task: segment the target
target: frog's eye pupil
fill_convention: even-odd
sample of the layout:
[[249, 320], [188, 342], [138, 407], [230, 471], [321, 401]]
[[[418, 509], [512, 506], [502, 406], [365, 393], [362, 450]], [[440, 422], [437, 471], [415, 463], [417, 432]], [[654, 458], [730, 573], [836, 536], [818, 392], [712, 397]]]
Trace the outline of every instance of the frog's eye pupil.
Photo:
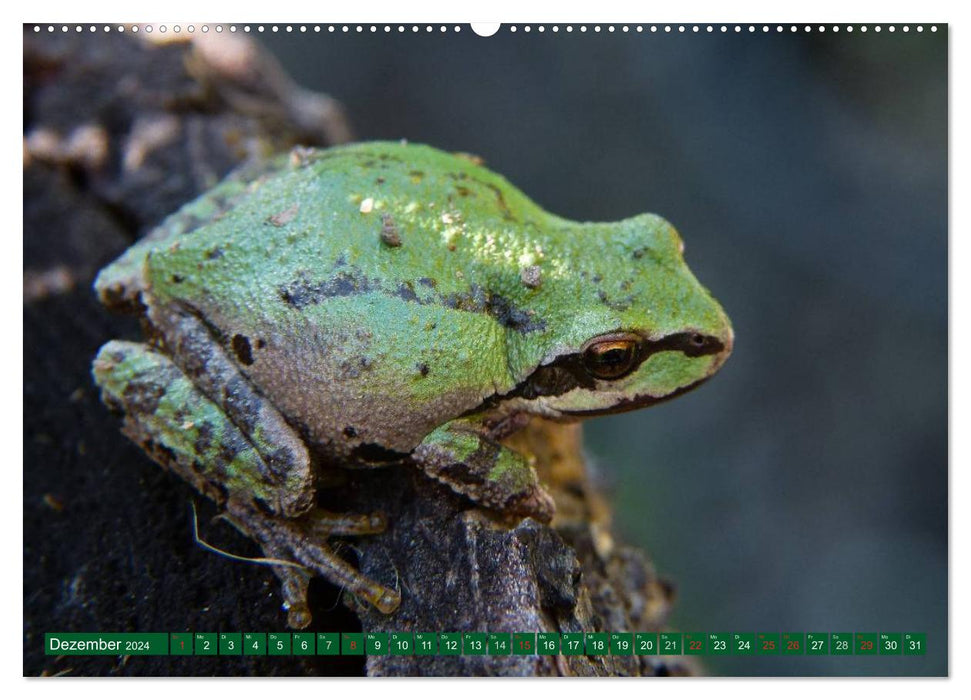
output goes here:
[[593, 344], [583, 353], [584, 364], [587, 372], [596, 378], [607, 380], [619, 379], [629, 373], [634, 367], [636, 356], [636, 343], [631, 340], [613, 340]]
[[707, 340], [705, 336], [701, 334], [696, 333], [691, 335], [690, 339], [690, 343], [694, 346], [698, 348], [702, 348], [707, 344]]

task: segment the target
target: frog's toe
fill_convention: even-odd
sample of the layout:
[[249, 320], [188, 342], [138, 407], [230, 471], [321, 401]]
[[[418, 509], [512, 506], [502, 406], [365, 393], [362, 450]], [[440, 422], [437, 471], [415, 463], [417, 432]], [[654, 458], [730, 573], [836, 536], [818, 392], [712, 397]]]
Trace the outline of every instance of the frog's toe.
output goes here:
[[554, 501], [548, 492], [537, 484], [534, 489], [525, 495], [511, 502], [508, 508], [514, 514], [533, 518], [545, 524], [551, 521], [556, 509]]
[[387, 589], [377, 600], [373, 601], [373, 605], [381, 612], [388, 615], [394, 612], [400, 605], [401, 601], [401, 597], [398, 592]]
[[319, 509], [315, 509], [302, 519], [315, 534], [324, 537], [334, 535], [354, 536], [376, 534], [384, 532], [387, 526], [387, 521], [383, 513], [377, 512], [365, 514], [354, 514], [336, 513]]

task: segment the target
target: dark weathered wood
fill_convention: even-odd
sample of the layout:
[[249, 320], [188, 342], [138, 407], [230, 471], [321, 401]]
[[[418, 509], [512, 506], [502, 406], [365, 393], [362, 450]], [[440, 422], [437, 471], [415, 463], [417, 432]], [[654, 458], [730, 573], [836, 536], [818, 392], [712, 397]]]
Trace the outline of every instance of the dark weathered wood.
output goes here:
[[[299, 144], [328, 145], [351, 137], [338, 103], [297, 88], [255, 44], [235, 36], [155, 45], [129, 35], [37, 35], [25, 32], [24, 254], [25, 386], [25, 674], [133, 674], [607, 675], [685, 672], [684, 662], [612, 657], [399, 657], [282, 659], [53, 658], [41, 654], [42, 632], [57, 630], [283, 630], [278, 583], [269, 569], [219, 558], [192, 543], [189, 501], [199, 504], [202, 535], [227, 550], [257, 556], [255, 548], [225, 524], [211, 519], [216, 509], [156, 466], [118, 433], [118, 422], [99, 402], [87, 369], [99, 344], [113, 337], [138, 337], [133, 321], [109, 316], [94, 300], [89, 286], [97, 270], [173, 210], [209, 187], [239, 163]], [[402, 590], [403, 606], [390, 617], [355, 604], [358, 620], [339, 604], [340, 592], [316, 581], [312, 588], [313, 630], [420, 631], [595, 631], [660, 629], [672, 596], [641, 552], [612, 542], [608, 507], [585, 475], [578, 427], [535, 422], [511, 441], [534, 454], [559, 508], [551, 527], [531, 521], [503, 521], [408, 468], [344, 472], [321, 495], [321, 505], [335, 509], [384, 511], [391, 525], [386, 533], [337, 545], [370, 576]]]

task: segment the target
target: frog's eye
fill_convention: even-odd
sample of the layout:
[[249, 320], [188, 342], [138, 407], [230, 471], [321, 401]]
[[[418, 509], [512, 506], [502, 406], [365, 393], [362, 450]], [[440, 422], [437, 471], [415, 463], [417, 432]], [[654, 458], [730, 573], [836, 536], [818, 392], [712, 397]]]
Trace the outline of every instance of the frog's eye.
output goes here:
[[635, 340], [626, 338], [620, 339], [607, 339], [591, 343], [583, 352], [583, 363], [586, 370], [593, 377], [604, 380], [614, 380], [622, 378], [635, 368], [637, 356], [637, 344]]

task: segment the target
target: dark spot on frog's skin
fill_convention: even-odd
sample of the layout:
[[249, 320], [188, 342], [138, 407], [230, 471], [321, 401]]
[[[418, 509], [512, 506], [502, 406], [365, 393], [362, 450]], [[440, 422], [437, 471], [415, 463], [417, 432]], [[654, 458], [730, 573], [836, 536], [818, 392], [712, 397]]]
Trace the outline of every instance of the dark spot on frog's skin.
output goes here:
[[505, 219], [515, 221], [516, 219], [513, 215], [506, 202], [502, 191], [499, 187], [491, 183], [485, 183], [488, 188], [493, 191], [502, 214]]
[[217, 246], [209, 250], [205, 253], [206, 260], [215, 260], [223, 257], [224, 253], [223, 249]]
[[513, 307], [507, 299], [498, 295], [490, 295], [487, 310], [502, 325], [524, 334], [544, 330], [546, 326], [545, 321], [533, 317], [529, 312]]
[[598, 284], [603, 281], [602, 280], [602, 276], [598, 273], [592, 277], [592, 282], [596, 284]]
[[423, 277], [418, 280], [418, 284], [431, 288], [435, 288], [437, 285], [437, 281], [433, 279], [425, 277]]
[[179, 284], [183, 282], [185, 278], [181, 275], [176, 274], [172, 274], [171, 281], [176, 284]]
[[280, 447], [269, 452], [260, 453], [264, 462], [272, 473], [280, 477], [285, 478], [293, 463], [293, 455], [288, 449]]
[[209, 421], [196, 425], [197, 436], [194, 445], [195, 454], [204, 454], [208, 451], [212, 444], [213, 430]]
[[616, 311], [624, 311], [630, 308], [634, 301], [632, 296], [617, 300], [611, 300], [603, 290], [599, 290], [597, 295], [601, 303]]
[[239, 446], [232, 444], [232, 441], [224, 441], [220, 443], [216, 456], [217, 465], [223, 467], [230, 464], [235, 459], [239, 452]]
[[123, 400], [129, 413], [136, 415], [148, 415], [156, 413], [160, 400], [165, 394], [165, 388], [157, 384], [137, 381], [128, 384], [122, 394]]
[[265, 347], [266, 345], [265, 341], [261, 338], [257, 338], [255, 344], [257, 349], [261, 349]]
[[317, 304], [329, 298], [350, 296], [370, 292], [380, 288], [379, 282], [369, 279], [358, 270], [353, 270], [349, 272], [341, 272], [330, 279], [315, 283], [305, 279], [298, 279], [288, 285], [281, 286], [278, 291], [283, 302], [289, 306], [300, 309], [313, 304]]
[[339, 364], [340, 375], [341, 379], [355, 379], [360, 376], [362, 370], [366, 371], [371, 369], [374, 364], [373, 360], [365, 355], [356, 359], [352, 358], [344, 361]]
[[351, 455], [353, 459], [371, 463], [387, 463], [400, 461], [406, 458], [407, 454], [394, 451], [374, 443], [363, 443], [352, 450]]
[[375, 181], [378, 185], [384, 184], [386, 180], [384, 177], [377, 177]]
[[395, 295], [404, 300], [410, 302], [418, 302], [420, 301], [415, 291], [411, 282], [402, 282], [397, 289]]
[[249, 366], [254, 362], [250, 343], [247, 337], [236, 333], [232, 338], [231, 344], [234, 353], [238, 361], [244, 365]]
[[496, 294], [488, 294], [478, 285], [473, 285], [471, 291], [466, 293], [449, 295], [443, 298], [443, 303], [450, 308], [458, 310], [479, 313], [484, 312], [494, 317], [501, 325], [523, 333], [544, 330], [546, 326], [545, 321], [533, 317], [529, 312], [513, 307], [506, 298]]
[[413, 170], [408, 173], [410, 177], [420, 182], [424, 177], [424, 172], [417, 170]]
[[349, 438], [353, 438], [357, 437], [358, 433], [354, 426], [347, 425], [343, 430], [343, 434]]
[[646, 248], [636, 248], [632, 253], [632, 259], [638, 259], [642, 258], [645, 253]]
[[[324, 302], [327, 298], [343, 297], [374, 292], [382, 292], [387, 295], [397, 297], [407, 302], [428, 305], [440, 304], [452, 309], [473, 313], [487, 313], [504, 326], [522, 333], [527, 333], [545, 330], [546, 324], [544, 320], [535, 317], [532, 312], [516, 308], [503, 296], [486, 292], [480, 285], [473, 285], [468, 292], [437, 295], [427, 298], [419, 297], [410, 281], [402, 282], [392, 289], [383, 289], [379, 280], [369, 278], [356, 268], [351, 268], [323, 281], [314, 282], [302, 277], [287, 285], [278, 288], [281, 300], [290, 307], [298, 309]], [[419, 283], [427, 287], [434, 287], [436, 281], [423, 277]]]
[[421, 362], [423, 363], [418, 364], [417, 367], [419, 373], [423, 378], [428, 376], [430, 369], [427, 363]]
[[457, 310], [478, 313], [485, 311], [487, 307], [487, 298], [484, 290], [478, 285], [472, 285], [471, 291], [462, 293], [455, 293], [445, 296], [442, 300], [445, 306]]

